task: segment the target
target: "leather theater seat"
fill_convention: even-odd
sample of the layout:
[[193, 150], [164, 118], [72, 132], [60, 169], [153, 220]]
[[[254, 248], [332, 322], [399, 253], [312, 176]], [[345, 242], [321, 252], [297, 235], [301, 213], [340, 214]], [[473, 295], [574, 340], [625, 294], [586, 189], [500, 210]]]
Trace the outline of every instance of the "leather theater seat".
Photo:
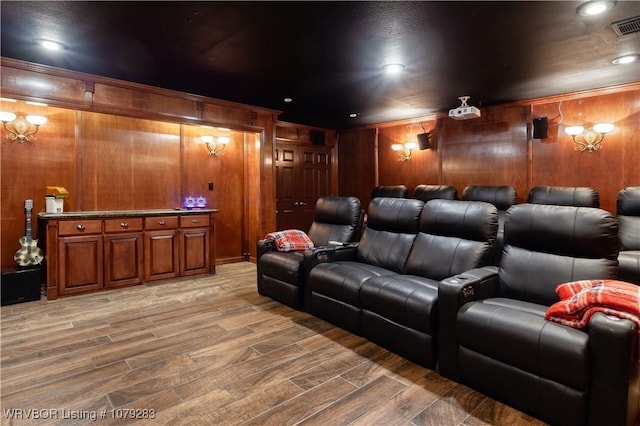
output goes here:
[[555, 291], [559, 284], [578, 280], [613, 279], [617, 278], [618, 235], [617, 221], [609, 212], [594, 208], [564, 206], [521, 204], [508, 209], [505, 225], [505, 247], [500, 267], [483, 268], [440, 282], [440, 374], [470, 386], [491, 397], [552, 424], [567, 425], [631, 425], [638, 409], [638, 331], [635, 322], [597, 313], [591, 319], [588, 328], [579, 329], [546, 320], [545, 311], [560, 299]]
[[582, 207], [590, 207], [599, 208], [599, 194], [595, 189], [588, 187], [569, 187], [547, 186], [535, 186], [529, 191], [527, 203], [536, 204], [559, 205]]
[[[304, 258], [304, 251], [297, 251], [281, 252], [276, 250], [272, 240], [262, 240], [257, 242], [257, 280], [258, 292], [295, 309], [304, 309], [305, 302], [304, 298], [307, 275], [303, 262]], [[346, 243], [358, 240], [362, 230], [363, 214], [358, 197], [346, 197], [326, 196], [317, 200], [314, 213], [314, 220], [307, 234], [316, 247], [326, 246], [332, 242]]]
[[407, 187], [403, 185], [391, 185], [389, 186], [378, 186], [373, 189], [371, 195], [371, 199], [378, 197], [405, 198], [409, 198], [409, 193]]
[[517, 200], [517, 192], [512, 186], [506, 185], [491, 186], [473, 185], [468, 185], [463, 191], [462, 200], [469, 201], [481, 201], [493, 204], [498, 210], [498, 218], [499, 222], [498, 231], [493, 250], [491, 263], [495, 266], [499, 264], [504, 244], [504, 224], [506, 212], [510, 207], [516, 204]]
[[441, 280], [488, 263], [498, 226], [497, 209], [489, 203], [435, 199], [426, 203], [421, 213], [420, 229], [406, 261], [402, 274], [373, 277], [365, 281], [360, 290], [360, 303], [362, 307], [362, 328], [364, 337], [418, 364], [431, 369], [435, 369], [437, 358], [438, 303], [438, 285]]
[[456, 188], [452, 186], [446, 185], [430, 185], [423, 184], [415, 186], [413, 193], [413, 198], [418, 199], [426, 203], [427, 202], [433, 199], [437, 199], [458, 200], [458, 196]]
[[619, 258], [619, 279], [625, 281], [634, 283], [640, 286], [640, 186], [628, 187], [620, 191], [617, 195], [617, 217], [619, 225], [619, 239], [621, 244]]

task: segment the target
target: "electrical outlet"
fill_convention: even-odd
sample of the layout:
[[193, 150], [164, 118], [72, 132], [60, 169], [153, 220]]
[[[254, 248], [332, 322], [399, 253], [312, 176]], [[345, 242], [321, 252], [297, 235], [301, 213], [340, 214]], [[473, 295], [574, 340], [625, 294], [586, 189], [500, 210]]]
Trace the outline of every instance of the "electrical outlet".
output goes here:
[[213, 191], [214, 187], [213, 182], [208, 182], [208, 189], [211, 191]]

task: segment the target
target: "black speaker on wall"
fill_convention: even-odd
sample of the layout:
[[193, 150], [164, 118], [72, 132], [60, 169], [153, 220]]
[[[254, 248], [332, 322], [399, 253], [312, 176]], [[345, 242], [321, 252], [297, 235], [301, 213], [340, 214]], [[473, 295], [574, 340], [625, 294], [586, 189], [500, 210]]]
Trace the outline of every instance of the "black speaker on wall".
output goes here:
[[543, 139], [548, 137], [548, 121], [547, 117], [542, 117], [538, 118], [533, 118], [533, 139]]
[[309, 136], [312, 143], [312, 144], [317, 145], [324, 145], [325, 143], [326, 135], [325, 137], [325, 132], [321, 130], [310, 130], [309, 132]]
[[431, 147], [429, 136], [429, 133], [424, 133], [422, 134], [418, 134], [417, 137], [419, 148], [421, 150], [430, 149]]

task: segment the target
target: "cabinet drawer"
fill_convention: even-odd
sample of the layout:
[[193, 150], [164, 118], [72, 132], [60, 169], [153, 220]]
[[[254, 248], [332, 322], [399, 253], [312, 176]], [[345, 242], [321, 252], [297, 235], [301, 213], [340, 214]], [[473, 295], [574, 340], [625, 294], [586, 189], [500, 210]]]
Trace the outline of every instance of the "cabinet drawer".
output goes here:
[[145, 230], [152, 230], [173, 229], [177, 228], [178, 224], [178, 216], [157, 216], [155, 217], [149, 217], [145, 218]]
[[184, 228], [203, 227], [209, 227], [209, 215], [189, 215], [187, 216], [181, 216], [180, 221], [180, 227]]
[[96, 234], [102, 233], [102, 220], [97, 219], [93, 220], [82, 220], [60, 221], [59, 224], [59, 236], [75, 235]]
[[106, 219], [104, 222], [105, 226], [104, 231], [106, 233], [113, 233], [133, 231], [140, 231], [143, 229], [142, 218], [136, 218], [132, 217], [130, 218], [110, 219]]

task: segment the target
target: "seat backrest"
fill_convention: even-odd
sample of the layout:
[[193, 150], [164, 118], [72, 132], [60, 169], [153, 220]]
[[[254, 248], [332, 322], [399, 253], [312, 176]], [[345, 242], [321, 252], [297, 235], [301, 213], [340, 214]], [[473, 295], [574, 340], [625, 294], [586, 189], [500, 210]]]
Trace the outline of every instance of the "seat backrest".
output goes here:
[[361, 231], [363, 219], [363, 214], [359, 198], [352, 197], [324, 196], [318, 199], [316, 203], [314, 214], [314, 220], [309, 228], [308, 235], [313, 242], [315, 246], [327, 246], [329, 241], [350, 242], [357, 240]]
[[420, 222], [420, 229], [412, 248], [406, 266], [406, 274], [417, 275], [436, 280], [441, 280], [474, 268], [486, 265], [489, 261], [498, 226], [498, 211], [494, 205], [484, 202], [446, 200], [436, 199], [427, 202], [422, 212]]
[[378, 197], [371, 200], [368, 209], [368, 222], [358, 245], [356, 260], [394, 271], [399, 273], [403, 272], [406, 260], [419, 228], [420, 215], [424, 205], [420, 200], [405, 198]]
[[463, 191], [462, 200], [467, 201], [484, 201], [492, 204], [500, 211], [505, 211], [512, 206], [516, 204], [517, 194], [514, 187], [507, 185], [491, 186], [473, 185], [468, 185]]
[[503, 233], [506, 211], [517, 202], [517, 192], [512, 186], [506, 185], [493, 186], [469, 185], [463, 191], [462, 200], [469, 201], [481, 201], [493, 204], [498, 210], [498, 232], [492, 258], [492, 264], [499, 265], [504, 243]]
[[536, 204], [560, 205], [582, 207], [599, 207], [599, 194], [595, 189], [588, 187], [569, 187], [547, 186], [535, 186], [529, 191], [527, 203]]
[[378, 197], [408, 198], [409, 196], [408, 190], [406, 186], [402, 185], [395, 185], [393, 186], [378, 186], [373, 189], [371, 195], [371, 199]]
[[621, 245], [621, 250], [640, 250], [640, 185], [633, 187], [628, 187], [620, 191], [617, 195], [617, 216], [619, 227], [619, 238]]
[[591, 279], [616, 279], [618, 270], [617, 258], [619, 249], [617, 220], [608, 212], [597, 208], [549, 205], [520, 204], [510, 208], [507, 212], [504, 233], [505, 245], [498, 276], [500, 292], [502, 296], [550, 306], [559, 300], [555, 292], [556, 286], [566, 282]]
[[456, 188], [452, 186], [444, 185], [428, 185], [422, 184], [415, 187], [413, 194], [413, 198], [418, 199], [425, 202], [425, 203], [433, 199], [457, 200], [458, 196]]

